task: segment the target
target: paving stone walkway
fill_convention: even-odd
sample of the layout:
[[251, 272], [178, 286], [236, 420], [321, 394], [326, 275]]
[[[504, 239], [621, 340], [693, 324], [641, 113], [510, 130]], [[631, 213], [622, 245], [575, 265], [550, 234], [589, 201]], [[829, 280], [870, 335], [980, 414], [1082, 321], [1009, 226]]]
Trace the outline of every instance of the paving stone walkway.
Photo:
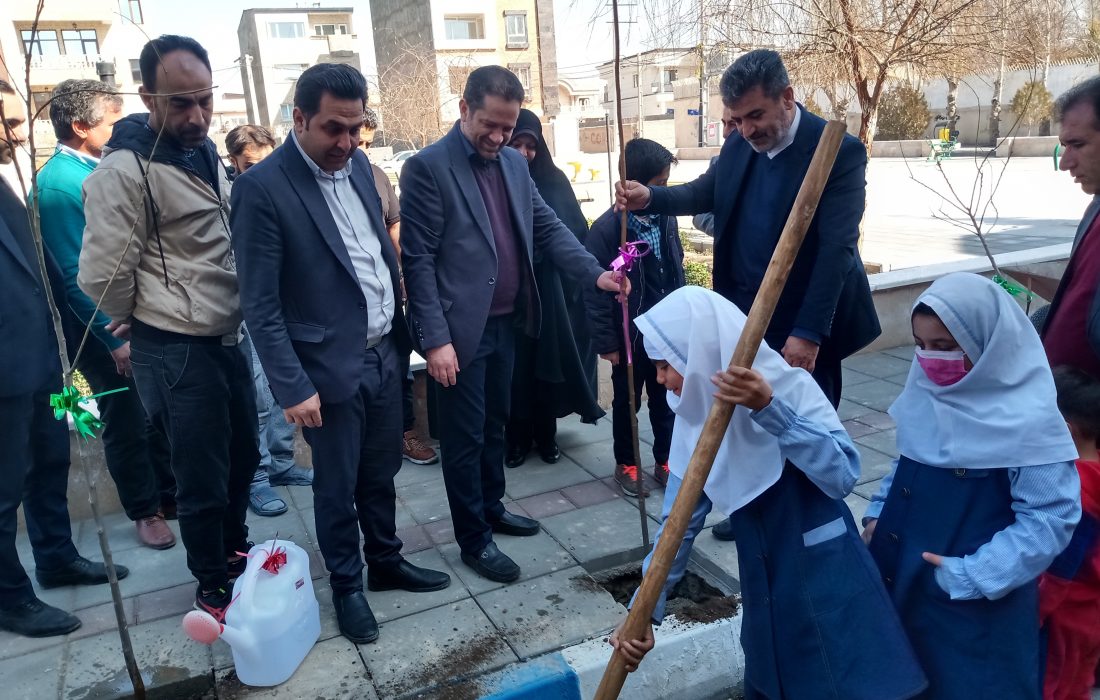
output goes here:
[[[439, 684], [470, 677], [607, 633], [621, 618], [624, 611], [588, 574], [642, 557], [638, 509], [614, 486], [610, 419], [592, 427], [569, 418], [559, 422], [560, 463], [548, 466], [533, 453], [523, 467], [506, 470], [508, 509], [540, 519], [544, 531], [532, 538], [497, 537], [500, 548], [518, 561], [524, 576], [507, 587], [478, 577], [459, 560], [439, 467], [404, 464], [397, 478], [397, 524], [407, 558], [415, 564], [449, 572], [453, 584], [446, 590], [425, 594], [399, 592], [369, 593], [367, 597], [382, 626], [379, 642], [357, 647], [338, 634], [325, 571], [316, 544], [312, 492], [307, 486], [284, 489], [290, 511], [273, 519], [249, 515], [250, 538], [259, 542], [277, 535], [307, 548], [322, 620], [321, 639], [291, 680], [274, 689], [245, 689], [234, 679], [229, 648], [219, 641], [211, 648], [185, 638], [179, 622], [193, 602], [194, 584], [186, 568], [182, 544], [162, 553], [138, 547], [131, 523], [121, 514], [108, 517], [106, 525], [116, 561], [130, 567], [131, 575], [120, 583], [134, 645], [148, 685], [174, 697], [237, 698], [368, 698], [443, 697]], [[107, 586], [38, 591], [44, 601], [76, 612], [85, 625], [69, 637], [31, 640], [0, 632], [0, 674], [5, 698], [64, 698], [68, 700], [120, 697], [128, 686]], [[844, 369], [845, 392], [839, 413], [863, 456], [863, 476], [848, 502], [858, 520], [894, 454], [894, 424], [884, 412], [900, 390], [910, 363], [911, 347], [851, 357]], [[729, 593], [737, 590], [735, 547], [704, 534], [696, 541], [694, 568]], [[93, 521], [74, 522], [74, 538], [82, 555], [100, 559]], [[650, 532], [657, 527], [662, 492], [656, 486], [648, 502]], [[644, 453], [653, 437], [644, 411], [640, 419]], [[33, 563], [25, 534], [17, 542], [22, 562]]]

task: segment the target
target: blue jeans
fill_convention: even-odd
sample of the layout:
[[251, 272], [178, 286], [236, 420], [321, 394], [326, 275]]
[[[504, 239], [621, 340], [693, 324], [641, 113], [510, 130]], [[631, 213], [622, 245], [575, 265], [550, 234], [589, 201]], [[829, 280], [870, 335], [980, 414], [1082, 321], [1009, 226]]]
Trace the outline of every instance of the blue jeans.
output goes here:
[[251, 360], [252, 376], [255, 388], [258, 422], [258, 448], [260, 457], [259, 466], [252, 479], [252, 489], [268, 485], [271, 478], [276, 478], [284, 474], [295, 466], [294, 453], [295, 428], [286, 421], [282, 408], [274, 398], [254, 346], [246, 331], [244, 345], [247, 345]]
[[250, 482], [258, 464], [255, 392], [249, 362], [242, 347], [166, 338], [164, 332], [135, 323], [130, 351], [135, 383], [150, 420], [169, 438], [171, 465], [177, 484], [177, 498], [180, 533], [187, 552], [188, 567], [203, 589], [210, 590], [227, 585], [227, 557], [247, 548], [246, 516]]
[[[704, 527], [706, 518], [714, 506], [704, 492], [697, 503], [682, 542], [673, 562], [662, 593], [654, 609], [652, 620], [659, 624], [663, 618], [667, 597], [683, 577], [686, 571], [694, 540]], [[662, 522], [654, 536], [654, 550], [662, 533], [683, 480], [670, 472], [662, 506]], [[644, 560], [642, 568], [643, 574], [648, 570], [653, 554], [653, 548]]]

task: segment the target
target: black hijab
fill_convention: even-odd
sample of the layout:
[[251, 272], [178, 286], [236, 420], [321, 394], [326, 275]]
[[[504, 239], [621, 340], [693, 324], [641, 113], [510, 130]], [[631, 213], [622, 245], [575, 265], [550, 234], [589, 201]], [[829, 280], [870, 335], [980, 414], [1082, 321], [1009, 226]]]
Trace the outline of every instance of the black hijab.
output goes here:
[[543, 136], [542, 125], [539, 117], [529, 110], [521, 109], [520, 115], [512, 135], [512, 139], [525, 134], [533, 137], [536, 144], [536, 156], [529, 164], [530, 174], [540, 194], [562, 222], [582, 241], [587, 233], [588, 227], [569, 179], [560, 169], [556, 167]]

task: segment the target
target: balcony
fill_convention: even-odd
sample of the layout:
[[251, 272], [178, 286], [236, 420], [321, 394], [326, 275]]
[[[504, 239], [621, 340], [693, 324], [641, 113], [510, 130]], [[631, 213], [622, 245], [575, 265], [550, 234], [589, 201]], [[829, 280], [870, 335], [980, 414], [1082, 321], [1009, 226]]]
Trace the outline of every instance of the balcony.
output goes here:
[[315, 35], [310, 37], [311, 41], [317, 42], [318, 50], [318, 55], [331, 54], [338, 51], [358, 52], [358, 43], [357, 34], [334, 34], [319, 36]]
[[69, 54], [67, 55], [34, 55], [31, 59], [31, 68], [35, 71], [41, 70], [58, 71], [79, 71], [90, 69], [94, 77], [97, 62], [105, 60], [100, 54]]

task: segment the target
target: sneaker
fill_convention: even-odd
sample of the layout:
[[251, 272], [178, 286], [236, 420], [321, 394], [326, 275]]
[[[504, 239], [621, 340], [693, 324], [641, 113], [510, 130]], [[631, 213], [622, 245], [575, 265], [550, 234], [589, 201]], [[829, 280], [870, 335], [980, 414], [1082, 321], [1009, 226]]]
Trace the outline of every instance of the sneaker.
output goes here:
[[642, 481], [637, 466], [633, 465], [617, 464], [614, 478], [616, 482], [626, 495], [635, 496], [639, 495], [639, 487], [642, 491], [642, 494], [647, 496], [649, 492]]
[[404, 431], [402, 452], [404, 458], [414, 464], [422, 465], [435, 464], [438, 460], [438, 456], [435, 450], [424, 443], [419, 437], [414, 430]]
[[670, 470], [667, 461], [659, 464], [655, 464], [653, 476], [661, 488], [665, 488], [668, 482]]
[[224, 586], [211, 591], [204, 591], [201, 586], [197, 586], [194, 608], [199, 611], [208, 613], [219, 622], [224, 622], [225, 616], [225, 612], [232, 602], [232, 598], [231, 594]]

